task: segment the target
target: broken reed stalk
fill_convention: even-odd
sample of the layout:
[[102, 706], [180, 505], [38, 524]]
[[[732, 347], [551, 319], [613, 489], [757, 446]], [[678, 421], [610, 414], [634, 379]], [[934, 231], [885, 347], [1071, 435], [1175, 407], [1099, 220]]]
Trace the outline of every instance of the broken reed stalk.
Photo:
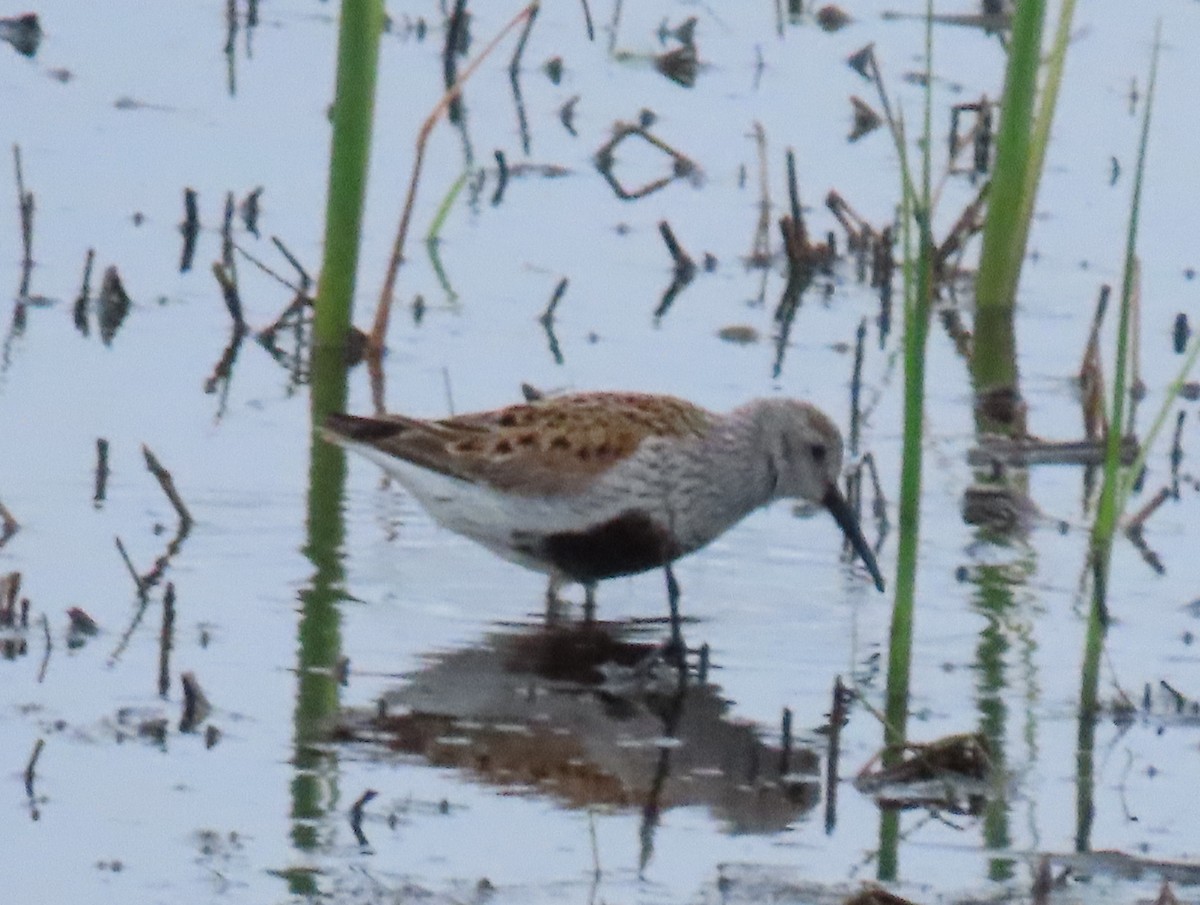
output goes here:
[[419, 130], [408, 190], [394, 242], [384, 282], [377, 305], [372, 329], [367, 340], [368, 358], [378, 358], [383, 352], [389, 317], [399, 269], [404, 260], [404, 247], [413, 209], [427, 142], [433, 128], [452, 103], [461, 93], [466, 82], [509, 32], [533, 14], [539, 6], [539, 0], [534, 0], [511, 19], [470, 64], [463, 69], [455, 82], [435, 105]]
[[273, 269], [260, 259], [245, 249], [242, 245], [235, 243], [234, 248], [239, 254], [266, 275], [290, 290], [294, 293], [299, 293], [300, 289], [293, 283]]
[[212, 262], [212, 272], [219, 285], [222, 292], [223, 300], [230, 314], [236, 329], [245, 330], [246, 326], [239, 292], [236, 282], [236, 276], [234, 271], [221, 262]]
[[170, 653], [173, 646], [173, 637], [175, 617], [175, 591], [173, 582], [168, 582], [164, 593], [160, 639], [158, 689], [159, 696], [165, 698], [169, 690], [169, 671]]
[[695, 276], [696, 266], [694, 260], [682, 247], [675, 236], [667, 220], [661, 220], [658, 225], [659, 232], [672, 258], [676, 277], [683, 282], [689, 282]]
[[34, 784], [36, 776], [36, 767], [42, 751], [44, 747], [44, 739], [39, 737], [36, 741], [25, 769], [24, 776], [24, 783], [27, 796], [32, 799], [34, 796]]
[[546, 308], [540, 316], [539, 321], [548, 328], [552, 325], [557, 307], [561, 301], [569, 284], [568, 278], [564, 277], [559, 282], [556, 287]]
[[300, 290], [307, 294], [308, 291], [312, 284], [312, 279], [306, 270], [295, 256], [277, 236], [271, 236], [271, 242], [283, 256], [293, 267], [297, 271], [300, 281]]
[[383, 0], [342, 0], [339, 27], [338, 57], [325, 222], [324, 253], [318, 287], [312, 344], [345, 350], [349, 339], [360, 243], [361, 224], [370, 152], [378, 56], [384, 17]]
[[115, 535], [115, 543], [119, 553], [136, 586], [139, 598], [144, 598], [146, 593], [146, 588], [144, 580], [138, 573], [129, 556], [120, 537]]
[[44, 640], [44, 652], [37, 676], [37, 683], [40, 684], [44, 681], [47, 671], [53, 647], [48, 617], [43, 613], [41, 618]]
[[148, 447], [144, 443], [142, 449], [147, 467], [154, 476], [174, 508], [180, 520], [180, 533], [185, 535], [193, 523], [191, 515], [176, 488], [171, 474], [159, 461]]
[[17, 189], [22, 241], [22, 260], [21, 264], [22, 276], [17, 299], [27, 299], [33, 266], [32, 249], [35, 202], [33, 193], [26, 190], [24, 182], [20, 146], [14, 143], [13, 150], [16, 185]]
[[13, 516], [6, 506], [0, 501], [0, 546], [3, 546], [20, 528], [20, 524]]

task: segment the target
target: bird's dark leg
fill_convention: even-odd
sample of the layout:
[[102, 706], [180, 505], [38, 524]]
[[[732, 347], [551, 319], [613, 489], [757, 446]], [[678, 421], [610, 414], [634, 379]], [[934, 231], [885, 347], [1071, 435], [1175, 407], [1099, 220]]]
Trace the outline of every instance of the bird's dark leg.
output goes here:
[[669, 650], [676, 656], [681, 678], [686, 672], [686, 647], [682, 633], [679, 609], [680, 590], [679, 585], [674, 575], [670, 562], [664, 563], [670, 617], [671, 637], [669, 644]]
[[583, 620], [585, 624], [591, 624], [595, 618], [595, 610], [596, 606], [595, 595], [596, 584], [594, 582], [584, 583], [585, 598], [583, 608]]
[[546, 593], [545, 627], [549, 628], [557, 625], [562, 618], [563, 602], [557, 594], [563, 582], [555, 577], [550, 577]]

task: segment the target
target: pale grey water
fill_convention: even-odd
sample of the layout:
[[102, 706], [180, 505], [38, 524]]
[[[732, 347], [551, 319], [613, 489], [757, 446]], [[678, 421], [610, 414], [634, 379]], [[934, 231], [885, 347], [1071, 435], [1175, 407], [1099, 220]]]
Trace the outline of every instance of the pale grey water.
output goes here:
[[[0, 772], [6, 809], [0, 863], [12, 894], [47, 901], [287, 900], [289, 885], [274, 872], [312, 867], [318, 889], [373, 894], [408, 883], [462, 901], [487, 876], [499, 901], [712, 901], [721, 864], [774, 865], [806, 880], [852, 884], [875, 875], [878, 809], [843, 783], [836, 832], [826, 836], [818, 808], [779, 834], [736, 834], [707, 807], [666, 810], [640, 879], [639, 809], [579, 811], [529, 789], [504, 789], [408, 758], [395, 763], [368, 747], [344, 746], [320, 781], [314, 846], [296, 847], [292, 792], [298, 601], [313, 569], [302, 553], [309, 440], [307, 393], [251, 341], [241, 348], [225, 410], [201, 389], [228, 338], [229, 321], [210, 273], [225, 192], [264, 186], [262, 234], [277, 234], [313, 270], [319, 257], [336, 8], [311, 2], [264, 4], [248, 59], [239, 33], [236, 97], [227, 94], [223, 4], [86, 6], [47, 2], [38, 8], [47, 36], [34, 62], [0, 45], [0, 144], [21, 143], [27, 187], [37, 195], [33, 292], [58, 301], [29, 311], [0, 374], [0, 497], [24, 526], [0, 551], [0, 571], [20, 570], [36, 616], [48, 614], [55, 647], [40, 685], [41, 629], [29, 632], [29, 654], [0, 666]], [[495, 171], [472, 209], [461, 199], [443, 229], [442, 258], [458, 300], [450, 304], [416, 240], [402, 278], [387, 362], [389, 407], [428, 416], [447, 412], [446, 376], [458, 412], [515, 400], [522, 380], [547, 388], [626, 388], [677, 393], [718, 409], [777, 391], [812, 399], [845, 424], [854, 329], [876, 306], [872, 293], [846, 281], [827, 305], [812, 292], [797, 317], [781, 379], [772, 381], [771, 314], [783, 280], [771, 275], [764, 308], [751, 307], [761, 275], [742, 269], [757, 212], [752, 121], [768, 132], [773, 201], [784, 202], [783, 148], [795, 146], [806, 203], [837, 187], [873, 224], [887, 220], [899, 191], [891, 145], [882, 131], [848, 146], [849, 94], [874, 97], [842, 59], [872, 39], [912, 121], [920, 98], [899, 76], [920, 66], [921, 25], [880, 21], [889, 3], [846, 3], [858, 23], [832, 36], [805, 25], [775, 36], [771, 3], [735, 12], [683, 4], [625, 5], [619, 46], [653, 53], [658, 22], [696, 15], [703, 68], [690, 92], [641, 65], [606, 58], [608, 8], [593, 3], [598, 43], [587, 45], [577, 4], [545, 7], [527, 46], [522, 86], [532, 128], [532, 161], [570, 167], [565, 180], [513, 180], [500, 207], [490, 206]], [[1076, 591], [1086, 543], [1077, 471], [1037, 469], [1029, 488], [1040, 509], [1076, 528], [1035, 527], [1026, 547], [976, 549], [959, 513], [972, 428], [968, 374], [942, 332], [931, 335], [926, 490], [911, 734], [922, 740], [979, 726], [980, 697], [1003, 705], [1009, 787], [1006, 842], [988, 852], [980, 820], [906, 818], [899, 873], [914, 896], [989, 890], [990, 859], [1016, 858], [1016, 882], [1025, 883], [1024, 852], [1074, 849], [1076, 714], [1084, 629]], [[1071, 386], [1100, 280], [1117, 280], [1138, 120], [1126, 111], [1131, 79], [1143, 89], [1154, 16], [1167, 17], [1143, 229], [1144, 426], [1179, 359], [1167, 352], [1175, 312], [1195, 309], [1194, 252], [1197, 142], [1190, 120], [1198, 8], [1165, 1], [1132, 7], [1082, 4], [1034, 242], [1040, 256], [1022, 283], [1021, 366], [1034, 432], [1065, 439], [1082, 433]], [[792, 708], [801, 737], [824, 720], [834, 674], [865, 676], [877, 704], [883, 682], [869, 664], [887, 642], [888, 602], [838, 561], [837, 531], [826, 518], [798, 521], [777, 505], [679, 566], [691, 642], [708, 641], [731, 713], [775, 742], [781, 708]], [[366, 462], [350, 464], [341, 647], [352, 663], [343, 704], [367, 706], [410, 674], [540, 610], [543, 581], [440, 529]], [[1126, 543], [1117, 544], [1103, 698], [1165, 679], [1188, 694], [1200, 687], [1194, 634], [1196, 492], [1186, 492], [1147, 528], [1169, 571], [1156, 578]], [[1097, 732], [1094, 846], [1174, 859], [1196, 858], [1195, 727], [1149, 720], [1121, 731], [1103, 719]], [[408, 176], [415, 129], [439, 94], [441, 33], [424, 40], [386, 35], [357, 322], [367, 325]], [[144, 569], [166, 545], [175, 517], [139, 458], [145, 441], [172, 471], [197, 523], [167, 575], [179, 592], [172, 674], [194, 669], [216, 708], [217, 747], [175, 731], [180, 693], [157, 699], [158, 597], [116, 664], [108, 664], [135, 605], [130, 581], [112, 543], [118, 533]], [[589, 163], [614, 119], [632, 120], [644, 106], [660, 115], [654, 131], [696, 158], [705, 175], [633, 204], [617, 201]], [[136, 306], [109, 349], [74, 332], [70, 310], [87, 247], [119, 268]], [[879, 464], [894, 520], [899, 454], [900, 375], [894, 335], [881, 354], [872, 328], [866, 367], [867, 394], [882, 393], [863, 437]], [[1028, 571], [1000, 628], [1002, 688], [981, 693], [985, 616], [955, 568], [985, 561]], [[521, 160], [503, 50], [466, 92], [477, 166], [499, 148]], [[966, 30], [938, 30], [937, 69], [969, 100], [999, 84], [1002, 57], [994, 42]], [[659, 326], [651, 321], [671, 268], [655, 224], [665, 217], [693, 257], [710, 250], [721, 265], [686, 288]], [[418, 239], [462, 163], [460, 134], [444, 124], [435, 131], [413, 228]], [[606, 583], [599, 598], [605, 619], [660, 617], [664, 604], [660, 576]], [[288, 302], [288, 293], [239, 260], [248, 321], [262, 327]], [[115, 737], [121, 707], [157, 708], [173, 722], [166, 746]], [[183, 187], [199, 190], [204, 232], [192, 273], [177, 274]], [[860, 708], [843, 738], [844, 775], [873, 755], [882, 733]], [[15, 203], [0, 221], [0, 286], [18, 286], [19, 246]], [[555, 327], [566, 363], [556, 366], [537, 320], [560, 276], [571, 277]], [[113, 473], [103, 509], [91, 505], [95, 437], [109, 438]], [[65, 647], [66, 608], [83, 606], [103, 627], [81, 650]], [[47, 739], [37, 768], [38, 822], [30, 821], [21, 774], [37, 737]], [[368, 786], [367, 852], [358, 848], [344, 814]], [[756, 325], [764, 341], [742, 348], [715, 338], [731, 322]], [[472, 28], [476, 50], [510, 12], [486, 5]], [[564, 83], [554, 87], [537, 67], [553, 53], [566, 60]], [[578, 92], [575, 139], [557, 121], [558, 106]], [[940, 212], [948, 226], [969, 192], [953, 182]], [[267, 242], [241, 233], [239, 241], [286, 273]], [[369, 408], [365, 374], [354, 373], [350, 409]], [[405, 307], [419, 291], [431, 307], [415, 329]], [[1165, 475], [1166, 441], [1152, 459], [1151, 491]], [[1189, 404], [1184, 447], [1194, 447], [1196, 403]], [[1116, 189], [1106, 184], [1112, 154], [1125, 168]], [[592, 826], [604, 876], [593, 890]], [[431, 4], [391, 12], [441, 19]], [[894, 569], [894, 535], [880, 557], [887, 575]], [[815, 229], [833, 228], [832, 217], [814, 209]], [[65, 85], [47, 75], [56, 66], [74, 73]], [[1113, 895], [1151, 894], [1154, 880]], [[1099, 899], [1110, 893], [1100, 884], [1075, 889]], [[766, 65], [755, 90], [756, 44]], [[152, 106], [116, 110], [125, 96]]]

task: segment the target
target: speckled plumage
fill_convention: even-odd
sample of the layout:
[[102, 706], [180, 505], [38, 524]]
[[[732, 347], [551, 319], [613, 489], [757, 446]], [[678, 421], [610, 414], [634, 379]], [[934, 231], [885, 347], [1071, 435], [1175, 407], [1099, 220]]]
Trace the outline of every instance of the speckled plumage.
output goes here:
[[882, 578], [855, 520], [836, 487], [842, 460], [842, 437], [831, 420], [810, 404], [790, 399], [760, 399], [722, 415], [673, 397], [630, 393], [581, 393], [543, 399], [486, 412], [428, 421], [395, 415], [372, 419], [340, 414], [330, 416], [325, 429], [329, 438], [374, 460], [406, 487], [439, 523], [482, 544], [502, 556], [562, 581], [577, 581], [589, 586], [604, 578], [654, 569], [700, 548], [754, 510], [779, 498], [802, 498], [829, 507], [882, 589]]

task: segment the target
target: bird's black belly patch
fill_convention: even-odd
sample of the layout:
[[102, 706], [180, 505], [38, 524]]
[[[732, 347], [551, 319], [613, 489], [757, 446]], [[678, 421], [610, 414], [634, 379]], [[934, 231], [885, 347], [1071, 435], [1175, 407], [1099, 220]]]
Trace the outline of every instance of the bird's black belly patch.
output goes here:
[[541, 540], [539, 554], [563, 574], [579, 582], [592, 582], [616, 576], [635, 574], [662, 566], [679, 555], [680, 550], [669, 534], [642, 512], [630, 511], [582, 532], [565, 532], [545, 536]]

